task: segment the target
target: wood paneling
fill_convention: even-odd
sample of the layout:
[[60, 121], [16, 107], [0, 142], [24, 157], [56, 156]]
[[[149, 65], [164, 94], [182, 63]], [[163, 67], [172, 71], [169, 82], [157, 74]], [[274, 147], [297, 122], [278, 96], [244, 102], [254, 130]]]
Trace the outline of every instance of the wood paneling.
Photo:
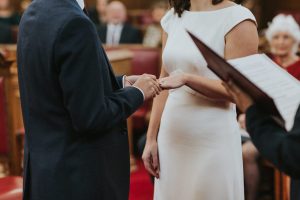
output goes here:
[[9, 148], [9, 156], [10, 174], [13, 175], [20, 175], [21, 169], [21, 160], [18, 156], [16, 138], [16, 133], [22, 123], [22, 117], [19, 98], [19, 94], [16, 71], [13, 69], [16, 69], [16, 62], [14, 62], [11, 66], [3, 68], [4, 67], [0, 67], [0, 76], [4, 78], [5, 84], [5, 91], [8, 120], [8, 126]]
[[261, 23], [259, 27], [260, 28], [266, 28], [268, 24], [268, 22], [272, 21], [273, 17], [277, 14], [278, 10], [278, 2], [281, 0], [260, 0], [261, 4]]
[[285, 12], [300, 12], [300, 1], [298, 0], [284, 0], [286, 1], [278, 0], [259, 0], [261, 1], [262, 11], [262, 17], [261, 26], [259, 27], [263, 28], [267, 27], [268, 22], [272, 21], [272, 20], [278, 13]]
[[[128, 9], [146, 9], [150, 8], [153, 3], [156, 1], [154, 0], [119, 0], [122, 2], [126, 5]], [[94, 6], [96, 1], [97, 0], [86, 0], [86, 2], [87, 2], [89, 6]], [[166, 2], [168, 1], [166, 0], [165, 0]]]
[[277, 2], [279, 10], [286, 10], [299, 11], [300, 13], [300, 1], [298, 0], [286, 0], [282, 1], [283, 0]]

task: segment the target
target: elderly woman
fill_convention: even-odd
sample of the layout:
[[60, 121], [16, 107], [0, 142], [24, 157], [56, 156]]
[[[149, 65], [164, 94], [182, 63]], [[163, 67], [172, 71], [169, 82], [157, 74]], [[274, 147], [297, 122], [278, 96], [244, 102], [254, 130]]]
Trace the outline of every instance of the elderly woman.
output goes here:
[[294, 18], [290, 15], [284, 15], [280, 14], [274, 18], [267, 31], [266, 32], [266, 37], [270, 44], [272, 56], [271, 56], [274, 61], [278, 63], [281, 67], [285, 69], [292, 75], [300, 81], [300, 59], [298, 55], [297, 57], [297, 52], [299, 47], [300, 39], [300, 28]]
[[[300, 39], [300, 30], [299, 26], [295, 20], [291, 15], [285, 15], [281, 14], [276, 16], [270, 24], [266, 32], [266, 37], [270, 45], [271, 51], [270, 57], [280, 66], [300, 81], [300, 59], [297, 53], [299, 47]], [[256, 199], [256, 194], [259, 181], [259, 167], [257, 161], [259, 157], [259, 153], [249, 138], [243, 144], [243, 152], [244, 172], [245, 176], [246, 198], [248, 200], [252, 200]], [[293, 181], [293, 188], [297, 187], [295, 183]], [[291, 196], [296, 195], [294, 191]], [[297, 199], [296, 197], [291, 199]]]

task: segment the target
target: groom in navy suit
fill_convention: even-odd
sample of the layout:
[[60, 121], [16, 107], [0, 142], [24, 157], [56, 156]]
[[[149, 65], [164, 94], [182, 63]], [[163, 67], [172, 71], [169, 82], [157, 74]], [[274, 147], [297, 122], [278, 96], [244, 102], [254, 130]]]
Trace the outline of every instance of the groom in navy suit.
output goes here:
[[83, 12], [83, 2], [74, 0], [34, 0], [24, 14], [20, 24], [18, 43], [18, 66], [21, 101], [26, 134], [24, 166], [24, 200], [128, 200], [129, 182], [129, 163], [128, 140], [126, 126], [126, 118], [139, 108], [145, 100], [154, 97], [161, 90], [154, 76], [148, 75], [125, 77], [115, 77], [92, 22]]

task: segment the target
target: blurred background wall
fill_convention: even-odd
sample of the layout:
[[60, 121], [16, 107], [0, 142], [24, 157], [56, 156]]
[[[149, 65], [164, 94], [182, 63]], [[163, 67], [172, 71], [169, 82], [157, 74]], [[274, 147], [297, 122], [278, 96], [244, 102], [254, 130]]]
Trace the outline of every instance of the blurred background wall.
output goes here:
[[[300, 1], [298, 0], [236, 0], [237, 3], [242, 4], [250, 2], [252, 2], [248, 4], [252, 4], [255, 8], [256, 12], [260, 12], [261, 16], [260, 21], [259, 28], [264, 28], [266, 27], [268, 22], [272, 20], [273, 17], [280, 12], [295, 12], [300, 9]], [[129, 10], [142, 9], [147, 9], [156, 1], [148, 0], [120, 0], [126, 5]], [[87, 0], [88, 3], [90, 7], [94, 6], [96, 1], [97, 0]], [[261, 12], [262, 9], [265, 12]], [[168, 0], [165, 1], [168, 2]]]

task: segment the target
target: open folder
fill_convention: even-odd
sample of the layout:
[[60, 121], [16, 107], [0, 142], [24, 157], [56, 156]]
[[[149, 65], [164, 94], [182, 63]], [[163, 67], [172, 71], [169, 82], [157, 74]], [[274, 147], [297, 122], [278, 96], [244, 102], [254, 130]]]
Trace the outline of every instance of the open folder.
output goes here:
[[195, 44], [202, 54], [207, 63], [208, 68], [212, 70], [217, 76], [225, 82], [232, 81], [253, 98], [255, 102], [260, 108], [274, 117], [278, 123], [284, 127], [289, 131], [293, 126], [296, 113], [300, 103], [300, 82], [271, 60], [265, 54], [257, 54], [237, 59], [227, 61], [216, 53], [203, 42], [194, 35], [188, 31], [188, 32]]

